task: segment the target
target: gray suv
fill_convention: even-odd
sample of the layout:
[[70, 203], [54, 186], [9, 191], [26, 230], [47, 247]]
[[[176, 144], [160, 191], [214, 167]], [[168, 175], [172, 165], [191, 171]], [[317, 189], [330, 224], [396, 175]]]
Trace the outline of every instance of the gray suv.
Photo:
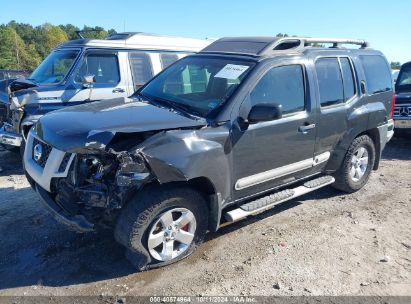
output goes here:
[[[78, 232], [92, 231], [99, 226], [112, 227], [117, 241], [126, 247], [126, 256], [140, 270], [169, 264], [188, 256], [203, 241], [206, 231], [216, 231], [223, 222], [233, 222], [266, 210], [278, 204], [328, 185], [347, 192], [357, 191], [365, 185], [372, 170], [377, 170], [383, 148], [393, 135], [392, 106], [393, 89], [389, 64], [381, 52], [370, 49], [365, 41], [357, 40], [298, 38], [242, 37], [219, 39], [197, 54], [188, 56], [168, 67], [129, 98], [120, 98], [72, 107], [43, 116], [29, 134], [24, 159], [27, 178], [41, 197], [47, 209], [60, 221]], [[343, 45], [358, 45], [358, 48], [344, 49]]]

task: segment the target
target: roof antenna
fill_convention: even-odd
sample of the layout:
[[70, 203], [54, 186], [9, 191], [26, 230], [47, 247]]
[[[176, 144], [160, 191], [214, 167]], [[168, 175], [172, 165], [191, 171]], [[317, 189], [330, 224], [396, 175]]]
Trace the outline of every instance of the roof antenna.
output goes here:
[[82, 36], [83, 31], [81, 30], [77, 30], [75, 31], [78, 36], [82, 39], [85, 39], [83, 35]]

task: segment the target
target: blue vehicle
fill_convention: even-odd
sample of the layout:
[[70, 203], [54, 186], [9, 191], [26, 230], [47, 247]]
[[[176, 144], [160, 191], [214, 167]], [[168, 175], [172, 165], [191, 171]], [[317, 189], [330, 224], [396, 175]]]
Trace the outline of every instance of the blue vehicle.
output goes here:
[[51, 111], [82, 103], [119, 97], [125, 97], [129, 96], [164, 68], [185, 56], [199, 51], [212, 42], [208, 40], [163, 36], [140, 33], [117, 33], [103, 40], [78, 39], [63, 43], [50, 53], [48, 57], [43, 61], [27, 79], [17, 79], [0, 81], [0, 143], [9, 148], [23, 146], [29, 130], [41, 116]]

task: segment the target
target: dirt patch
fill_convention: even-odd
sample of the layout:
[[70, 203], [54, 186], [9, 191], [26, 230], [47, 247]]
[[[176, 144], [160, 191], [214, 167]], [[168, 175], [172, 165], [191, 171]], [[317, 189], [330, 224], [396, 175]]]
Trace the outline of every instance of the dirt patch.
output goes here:
[[393, 139], [385, 149], [380, 169], [373, 173], [368, 184], [359, 192], [347, 196], [329, 187], [281, 205], [256, 217], [222, 228], [218, 233], [209, 234], [205, 243], [190, 257], [176, 264], [164, 268], [142, 273], [136, 273], [123, 255], [123, 248], [115, 242], [110, 232], [87, 234], [78, 234], [68, 231], [43, 210], [37, 196], [26, 181], [17, 155], [6, 151], [0, 152], [0, 271], [0, 295], [209, 295], [411, 295], [411, 138]]

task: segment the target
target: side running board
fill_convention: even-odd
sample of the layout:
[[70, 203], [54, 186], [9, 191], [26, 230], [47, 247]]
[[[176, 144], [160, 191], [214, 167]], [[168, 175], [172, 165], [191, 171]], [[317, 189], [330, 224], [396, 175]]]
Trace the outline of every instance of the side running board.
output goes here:
[[333, 183], [336, 181], [332, 176], [323, 176], [306, 182], [302, 185], [292, 189], [287, 189], [261, 198], [254, 201], [249, 202], [242, 205], [238, 208], [230, 211], [225, 214], [225, 219], [229, 222], [234, 222], [244, 218], [248, 216], [252, 215], [268, 210], [276, 205], [281, 203], [303, 195]]

